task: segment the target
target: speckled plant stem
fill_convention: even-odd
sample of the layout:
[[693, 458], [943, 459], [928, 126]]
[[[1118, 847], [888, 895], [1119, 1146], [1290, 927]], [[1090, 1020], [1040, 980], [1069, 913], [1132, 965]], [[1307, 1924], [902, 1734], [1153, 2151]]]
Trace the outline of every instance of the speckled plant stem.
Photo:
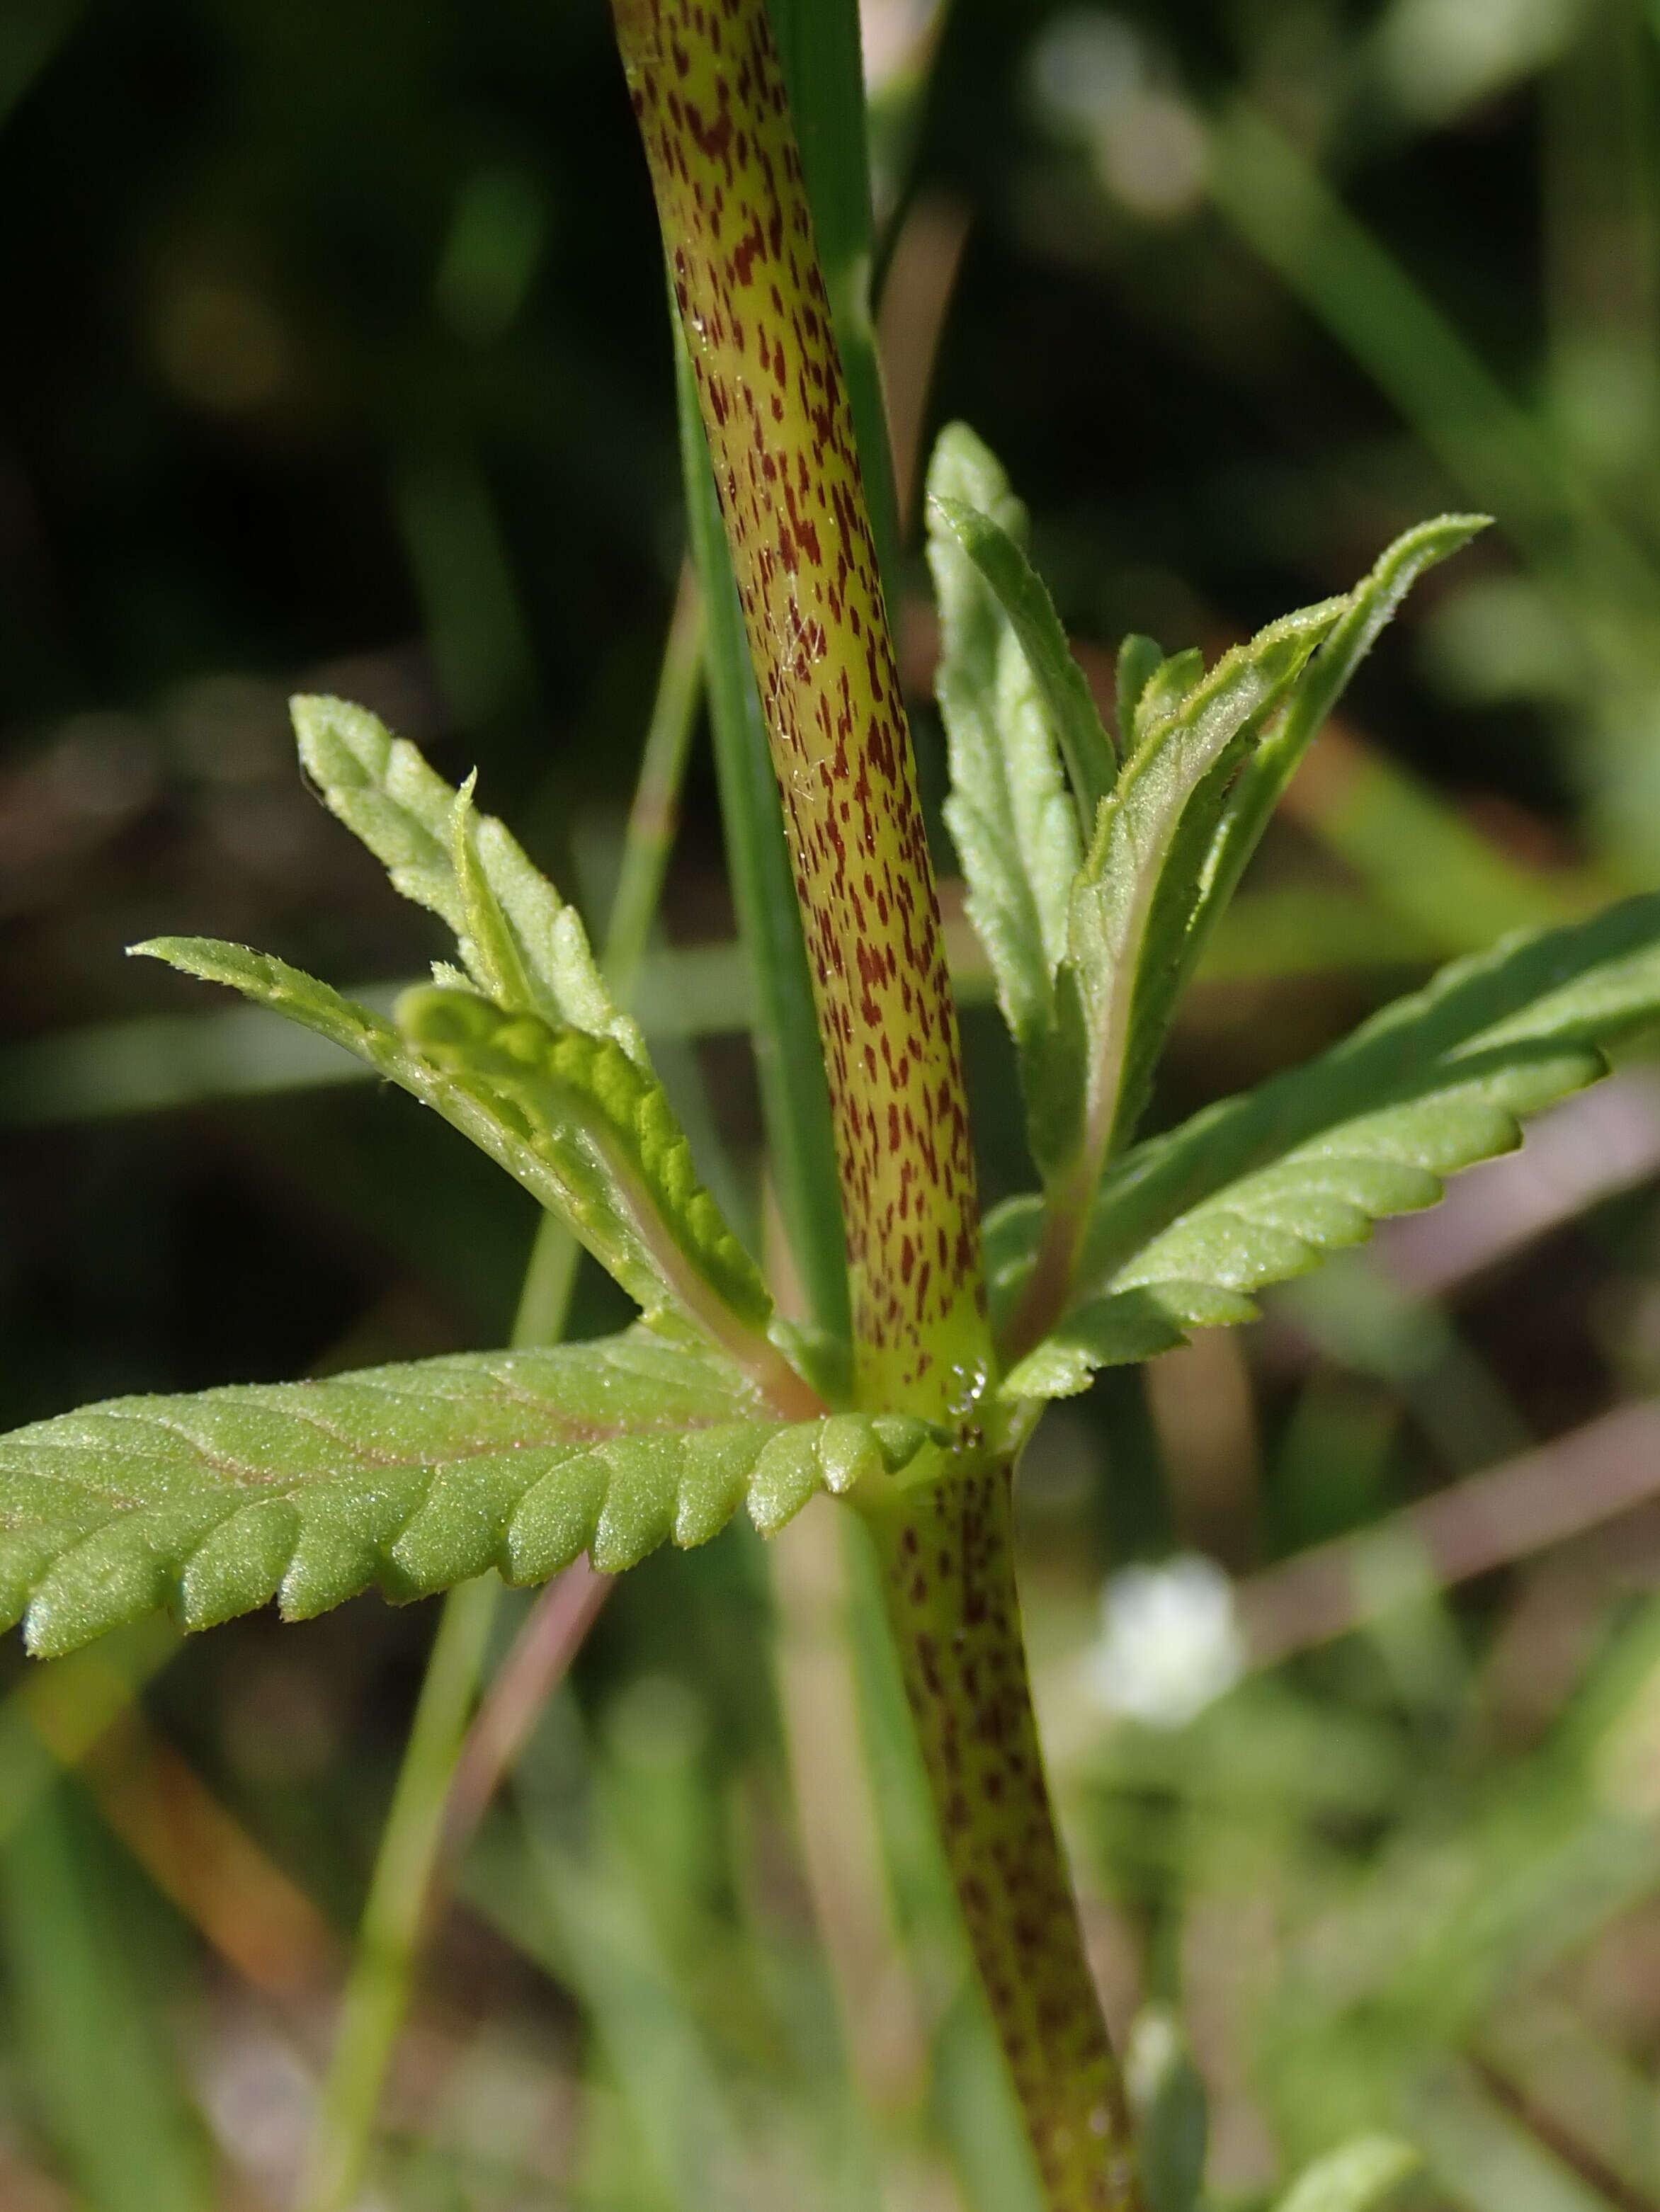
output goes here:
[[909, 736], [847, 401], [781, 75], [763, 0], [613, 0], [619, 43], [651, 172], [675, 295], [694, 369], [781, 792], [826, 1058], [847, 1237], [859, 1391], [864, 1403], [965, 1423], [989, 1371], [973, 1164], [952, 1002]]
[[958, 1450], [939, 1455], [937, 1482], [868, 1504], [885, 1567], [889, 1607], [964, 1913], [1055, 2212], [1134, 2212], [1139, 2202], [1118, 2077], [1086, 1963], [1037, 1752], [1009, 1545], [1010, 1467], [987, 1449], [991, 1373], [972, 1158], [953, 1007], [909, 738], [848, 405], [766, 0], [612, 0], [618, 40], [652, 177], [676, 301], [693, 368], [781, 795], [829, 1078], [852, 1293], [856, 1395], [872, 1410], [917, 1412], [952, 1430]]
[[868, 1513], [882, 1561], [887, 1607], [968, 1932], [1035, 2149], [1050, 2212], [1130, 2212], [1140, 2203], [1122, 2087], [1083, 1950], [1080, 1927], [1046, 1787], [1030, 1693], [1011, 1547], [1011, 1467], [1001, 1462], [931, 1489], [913, 1492]]

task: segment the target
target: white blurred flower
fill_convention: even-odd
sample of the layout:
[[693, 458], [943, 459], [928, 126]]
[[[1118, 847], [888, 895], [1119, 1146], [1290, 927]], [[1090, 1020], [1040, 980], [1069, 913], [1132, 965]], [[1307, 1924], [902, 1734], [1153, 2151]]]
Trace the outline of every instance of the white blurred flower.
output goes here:
[[1180, 1729], [1234, 1686], [1244, 1670], [1245, 1650], [1236, 1619], [1231, 1583], [1224, 1571], [1207, 1558], [1187, 1553], [1153, 1566], [1129, 1567], [1110, 1578], [1102, 1594], [1102, 1634], [1085, 1657], [1086, 1680], [1094, 1698], [1109, 1711], [1160, 1729]]
[[1585, 0], [1394, 0], [1379, 21], [1375, 35], [1383, 77], [1404, 112], [1422, 123], [1442, 123], [1548, 64], [1574, 36], [1586, 11]]
[[1209, 165], [1204, 129], [1157, 50], [1126, 20], [1109, 11], [1089, 8], [1064, 14], [1047, 26], [1032, 50], [1031, 83], [1037, 106], [1052, 129], [1089, 147], [1100, 182], [1126, 209], [1148, 221], [1171, 220], [1189, 212], [1204, 195]]

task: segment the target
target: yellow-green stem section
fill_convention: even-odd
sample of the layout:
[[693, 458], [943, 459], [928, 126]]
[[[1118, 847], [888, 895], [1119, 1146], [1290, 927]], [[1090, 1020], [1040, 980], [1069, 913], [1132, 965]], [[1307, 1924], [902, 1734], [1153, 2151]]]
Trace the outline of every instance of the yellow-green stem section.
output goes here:
[[863, 1403], [970, 1425], [989, 1366], [973, 1165], [952, 1001], [909, 737], [848, 404], [783, 84], [763, 0], [612, 0], [620, 47], [652, 176], [673, 289], [692, 363], [783, 806], [829, 1079], [848, 1257], [859, 1396]]
[[970, 1942], [1025, 2119], [1051, 2212], [1132, 2212], [1141, 2204], [1121, 2080], [1084, 1953], [1080, 1928], [1044, 1778], [1029, 1687], [1012, 1552], [1011, 1466], [1004, 1462], [883, 1501], [868, 1512], [881, 1561], [885, 1601]]

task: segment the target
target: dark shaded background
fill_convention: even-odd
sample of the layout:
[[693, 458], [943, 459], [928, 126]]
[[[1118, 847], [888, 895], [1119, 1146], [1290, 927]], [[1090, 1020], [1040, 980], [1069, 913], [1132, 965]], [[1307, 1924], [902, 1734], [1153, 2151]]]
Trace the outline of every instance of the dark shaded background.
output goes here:
[[[295, 771], [283, 699], [295, 688], [363, 699], [481, 795], [591, 913], [603, 899], [649, 704], [682, 544], [669, 362], [654, 222], [599, 0], [417, 8], [13, 0], [0, 24], [0, 1413], [7, 1425], [129, 1390], [276, 1377], [502, 1340], [534, 1224], [526, 1199], [407, 1103], [367, 1085], [204, 1101], [165, 1112], [43, 1108], [30, 1047], [90, 1027], [205, 1004], [177, 976], [121, 957], [130, 941], [187, 930], [254, 943], [344, 984], [413, 975], [441, 948]], [[1382, 386], [1318, 285], [1270, 268], [1203, 187], [1181, 185], [1181, 117], [1225, 115], [1243, 93], [1302, 148], [1536, 426], [1548, 464], [1514, 514], [1415, 599], [1346, 710], [1343, 760], [1394, 763], [1412, 780], [1389, 786], [1478, 860], [1469, 890], [1418, 839], [1420, 815], [1383, 819], [1370, 845], [1316, 790], [1271, 841], [1254, 884], [1344, 897], [1371, 952], [1297, 948], [1196, 992], [1157, 1107], [1166, 1117], [1297, 1056], [1490, 933], [1481, 865], [1524, 920], [1554, 885], [1602, 892], [1656, 879], [1660, 806], [1652, 36], [1624, 0], [1575, 11], [1282, 0], [1104, 12], [956, 0], [898, 192], [894, 269], [947, 273], [966, 224], [927, 421], [965, 416], [999, 451], [1035, 515], [1035, 550], [1070, 627], [1108, 652], [1127, 629], [1213, 650], [1287, 607], [1345, 588], [1393, 532], [1447, 506], [1496, 501], [1459, 468], [1456, 392], [1420, 409]], [[1184, 1543], [1242, 1574], [1589, 1420], [1660, 1375], [1660, 1243], [1645, 1176], [1458, 1290], [1427, 1398], [1364, 1318], [1311, 1365], [1305, 1311], [1191, 1372], [1213, 1424], [1116, 1376], [1067, 1411], [1030, 1484], [1033, 1589], [1052, 1596], [1056, 1649], [1086, 1639], [1096, 1586], [1108, 1568]], [[154, 1721], [341, 1932], [350, 1929], [429, 1630], [373, 1599], [301, 1631], [240, 1623], [169, 1667], [149, 1701]], [[654, 1561], [617, 1601], [584, 1657], [580, 1694], [619, 1771], [648, 1791], [684, 1753], [707, 1795], [658, 1835], [658, 1878], [695, 1890], [723, 1927], [733, 1803], [757, 1796], [788, 1859], [763, 1566], [738, 1536], [691, 1563]], [[1527, 1565], [1480, 1578], [1438, 1619], [1462, 1655], [1430, 1692], [1338, 1645], [1289, 1678], [1330, 1726], [1365, 1735], [1373, 1780], [1312, 1813], [1288, 1783], [1276, 1817], [1369, 1866], [1430, 1805], [1501, 1793], [1571, 1684]], [[1160, 1840], [1189, 1777], [1100, 1783], [1095, 1880], [1120, 1917], [1116, 1987], [1180, 1997], [1183, 1875]], [[582, 2006], [504, 1936], [463, 1914], [441, 1942], [435, 1999], [456, 2049], [502, 2018], [556, 2047], [571, 2081]], [[198, 2021], [226, 1998], [228, 1968], [177, 1899], [164, 1908], [84, 1798], [71, 1855], [118, 1917], [155, 1926], [139, 2017]], [[1258, 2203], [1283, 2156], [1318, 2146], [1286, 2117], [1294, 2073], [1255, 2101], [1243, 2002], [1190, 2030], [1224, 2081], [1218, 2203]], [[76, 2172], [82, 2153], [30, 2051], [51, 2045], [14, 1942], [15, 2041], [0, 2109], [21, 2173]], [[710, 769], [700, 751], [666, 903], [670, 939], [705, 943], [731, 929]], [[1010, 1061], [983, 1008], [965, 1016], [989, 1195], [1025, 1181]], [[696, 1064], [739, 1184], [753, 1194], [759, 1120], [746, 1047], [724, 1036]], [[1623, 1534], [1614, 1562], [1579, 1561], [1572, 1633], [1583, 1658], [1647, 1583], [1653, 1534]], [[491, 2180], [447, 2151], [395, 2201], [564, 2203], [563, 2183]], [[940, 742], [927, 701], [926, 575], [913, 549], [906, 629], [926, 781], [939, 799]], [[224, 2203], [283, 2201], [226, 2146], [228, 2130], [198, 2065]], [[1468, 1684], [1521, 1637], [1520, 1691], [1496, 1705]], [[1660, 2013], [1620, 2014], [1622, 2064], [1651, 2064]], [[806, 1942], [799, 1869], [777, 1875], [776, 1919]], [[1587, 505], [1635, 540], [1635, 567], [1614, 573]], [[614, 1320], [602, 1285], [584, 1278], [576, 1327]], [[670, 1684], [604, 1736], [629, 1683]]]

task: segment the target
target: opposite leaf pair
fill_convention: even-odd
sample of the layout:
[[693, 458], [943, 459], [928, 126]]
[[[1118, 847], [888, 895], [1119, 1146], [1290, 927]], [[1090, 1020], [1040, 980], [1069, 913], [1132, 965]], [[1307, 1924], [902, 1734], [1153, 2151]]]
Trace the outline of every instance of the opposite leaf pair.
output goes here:
[[[662, 1540], [703, 1541], [745, 1500], [759, 1526], [775, 1528], [818, 1488], [863, 1496], [951, 1479], [956, 1464], [928, 1428], [876, 1406], [846, 1412], [835, 1358], [777, 1321], [757, 1269], [703, 1188], [637, 1028], [612, 1002], [577, 919], [506, 833], [361, 708], [312, 699], [295, 702], [301, 760], [328, 805], [383, 860], [395, 884], [453, 928], [460, 963], [403, 998], [392, 1024], [275, 959], [234, 945], [168, 939], [137, 949], [238, 989], [344, 1045], [469, 1135], [567, 1224], [641, 1305], [643, 1324], [617, 1338], [548, 1353], [478, 1355], [317, 1382], [111, 1403], [0, 1440], [0, 1608], [40, 1651], [59, 1651], [163, 1602], [195, 1626], [277, 1597], [290, 1615], [318, 1611], [371, 1583], [410, 1596], [495, 1566], [513, 1580], [538, 1579], [583, 1549], [618, 1568]], [[1517, 1119], [1604, 1073], [1604, 1050], [1660, 1011], [1660, 899], [1635, 900], [1591, 921], [1459, 963], [1317, 1060], [1127, 1150], [1157, 1048], [1183, 987], [1296, 761], [1412, 580], [1475, 526], [1456, 517], [1400, 539], [1352, 595], [1274, 623], [1212, 670], [1132, 638], [1119, 660], [1122, 763], [1017, 539], [1022, 518], [992, 457], [964, 430], [947, 432], [933, 468], [933, 546], [946, 644], [939, 684], [952, 751], [950, 818], [1021, 1061], [1043, 1191], [1000, 1206], [984, 1224], [988, 1290], [1007, 1371], [982, 1414], [1005, 1450], [1030, 1431], [1044, 1399], [1084, 1388], [1095, 1369], [1167, 1350], [1191, 1328], [1249, 1318], [1252, 1290], [1305, 1270], [1383, 1215], [1434, 1202], [1444, 1175], [1518, 1142]]]

